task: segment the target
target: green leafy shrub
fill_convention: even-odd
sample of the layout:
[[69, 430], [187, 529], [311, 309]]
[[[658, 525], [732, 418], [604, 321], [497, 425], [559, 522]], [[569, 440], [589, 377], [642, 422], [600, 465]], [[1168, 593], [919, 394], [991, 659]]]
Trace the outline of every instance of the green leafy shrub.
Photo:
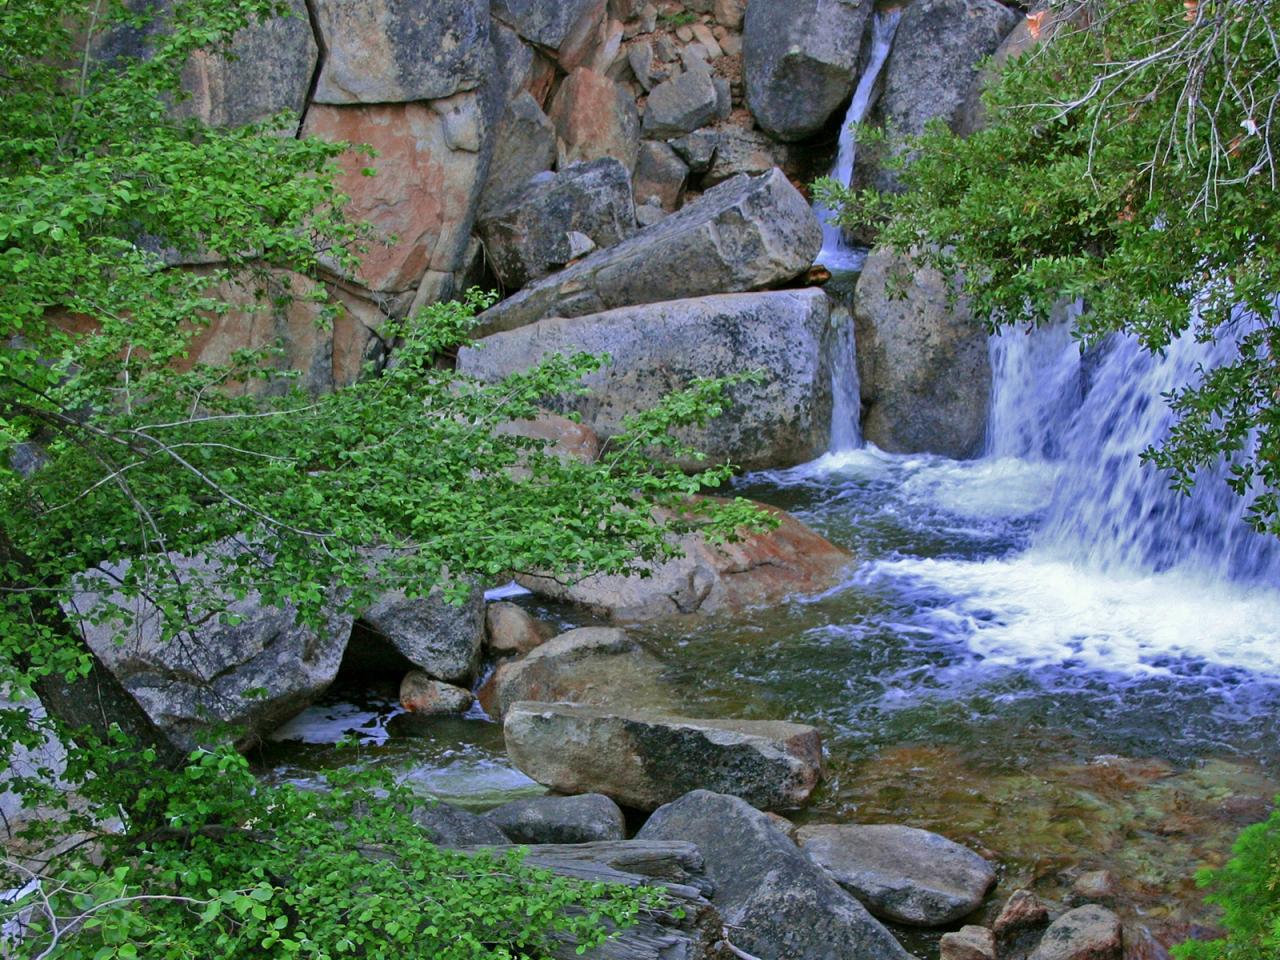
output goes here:
[[1204, 870], [1197, 874], [1197, 882], [1211, 891], [1206, 897], [1207, 901], [1222, 908], [1226, 936], [1212, 941], [1190, 941], [1173, 948], [1175, 960], [1274, 960], [1280, 956], [1280, 807], [1265, 821], [1248, 827], [1240, 835], [1233, 847], [1233, 858], [1222, 868]]

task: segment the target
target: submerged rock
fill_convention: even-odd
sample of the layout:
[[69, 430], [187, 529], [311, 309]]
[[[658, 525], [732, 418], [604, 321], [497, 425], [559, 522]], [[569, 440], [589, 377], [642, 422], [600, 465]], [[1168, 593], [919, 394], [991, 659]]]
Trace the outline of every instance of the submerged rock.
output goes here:
[[867, 0], [791, 0], [787, 3], [755, 2], [746, 6], [743, 42], [743, 61], [747, 104], [760, 127], [775, 138], [786, 141], [801, 140], [820, 131], [836, 111], [849, 100], [858, 78], [858, 62], [863, 33], [873, 5]]
[[917, 926], [944, 926], [976, 910], [997, 877], [990, 864], [976, 853], [937, 834], [901, 825], [822, 825], [802, 827], [798, 833], [800, 845], [843, 887], [851, 892], [877, 917]]
[[536, 593], [588, 607], [597, 614], [619, 621], [644, 621], [697, 612], [707, 614], [730, 613], [777, 602], [790, 595], [818, 593], [836, 584], [853, 557], [781, 510], [756, 503], [782, 521], [777, 529], [745, 536], [737, 542], [713, 545], [697, 534], [688, 534], [678, 540], [684, 555], [652, 567], [649, 576], [593, 575], [571, 584], [530, 575], [519, 577], [521, 584]]
[[1046, 931], [1039, 945], [1031, 955], [1030, 960], [1121, 960], [1123, 952], [1121, 921], [1112, 911], [1096, 905], [1087, 905], [1068, 912], [1053, 923]]
[[658, 809], [639, 832], [636, 839], [692, 841], [703, 855], [707, 875], [715, 883], [714, 901], [736, 946], [753, 955], [780, 960], [909, 960], [909, 956], [888, 931], [772, 824], [768, 817], [739, 798], [698, 789]]
[[485, 380], [496, 381], [555, 353], [608, 353], [611, 363], [582, 381], [592, 392], [560, 399], [559, 408], [573, 411], [604, 440], [621, 432], [626, 417], [656, 405], [667, 393], [687, 387], [695, 378], [722, 377], [753, 369], [764, 371], [761, 382], [734, 385], [724, 412], [704, 427], [682, 429], [678, 435], [715, 461], [728, 460], [749, 470], [792, 466], [819, 457], [830, 445], [833, 351], [836, 345], [835, 324], [849, 322], [848, 313], [836, 309], [820, 289], [803, 289], [713, 296], [620, 308], [596, 315], [551, 319], [491, 336], [459, 352], [458, 369]]
[[576, 844], [624, 840], [625, 819], [621, 810], [611, 799], [601, 794], [583, 794], [569, 797], [537, 797], [513, 801], [487, 812], [485, 816], [497, 825], [510, 840], [516, 843], [539, 844]]
[[579, 628], [557, 636], [519, 659], [501, 664], [480, 690], [481, 703], [490, 716], [500, 719], [514, 703], [523, 700], [554, 702], [564, 701], [597, 705], [624, 704], [628, 707], [644, 709], [669, 709], [673, 707], [670, 690], [660, 679], [664, 664], [619, 629], [609, 628]]
[[802, 805], [817, 784], [821, 771], [821, 741], [816, 728], [786, 722], [705, 720], [642, 712], [619, 714], [605, 708], [520, 701], [509, 708], [503, 725], [507, 751], [513, 763], [531, 778], [562, 793], [600, 792], [627, 806], [651, 810], [693, 789], [728, 791], [761, 808], [793, 808]]
[[977, 457], [984, 444], [992, 378], [986, 329], [972, 317], [964, 300], [948, 303], [952, 291], [940, 273], [931, 267], [916, 267], [909, 259], [879, 246], [869, 254], [856, 288], [854, 311], [861, 396], [864, 409], [863, 436], [888, 452], [912, 453], [927, 452], [957, 458]]
[[1051, 921], [1047, 906], [1031, 891], [1023, 889], [1014, 892], [1005, 904], [992, 927], [1000, 957], [1026, 957], [1039, 941], [1041, 934]]
[[674, 214], [608, 250], [600, 250], [482, 313], [477, 335], [509, 330], [549, 317], [576, 317], [625, 306], [765, 288], [782, 284], [807, 270], [821, 246], [821, 230], [808, 204], [780, 171], [776, 170], [757, 178], [739, 177], [716, 186]]

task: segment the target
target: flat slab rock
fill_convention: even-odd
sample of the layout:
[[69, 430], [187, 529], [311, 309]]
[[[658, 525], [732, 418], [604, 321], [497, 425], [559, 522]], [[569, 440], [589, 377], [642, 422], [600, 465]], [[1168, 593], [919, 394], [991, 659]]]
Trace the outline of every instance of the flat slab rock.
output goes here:
[[598, 707], [520, 701], [509, 708], [503, 724], [507, 753], [514, 764], [531, 778], [563, 794], [601, 792], [621, 804], [650, 811], [695, 789], [709, 789], [732, 794], [759, 808], [795, 808], [805, 803], [821, 774], [821, 739], [816, 728], [786, 722], [705, 720], [642, 712], [620, 715]]
[[843, 887], [859, 899], [874, 915], [901, 923], [918, 926], [944, 926], [978, 908], [996, 878], [991, 865], [978, 854], [935, 833], [901, 825], [820, 825], [800, 828], [797, 836], [802, 847]]
[[821, 230], [809, 204], [777, 168], [756, 178], [736, 177], [716, 186], [674, 214], [613, 247], [596, 252], [494, 306], [480, 316], [477, 337], [512, 329], [552, 316], [575, 317], [625, 306], [725, 293], [763, 289], [785, 283], [810, 268], [821, 246]]

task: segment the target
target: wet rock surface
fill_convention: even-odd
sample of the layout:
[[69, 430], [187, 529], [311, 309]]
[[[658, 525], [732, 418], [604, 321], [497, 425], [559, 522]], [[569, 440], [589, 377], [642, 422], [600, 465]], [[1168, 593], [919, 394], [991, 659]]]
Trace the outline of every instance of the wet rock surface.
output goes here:
[[976, 853], [937, 834], [907, 826], [846, 824], [801, 827], [798, 833], [800, 846], [841, 885], [855, 896], [877, 917], [917, 926], [944, 926], [976, 910], [997, 878], [991, 865]]
[[487, 812], [485, 816], [497, 825], [512, 842], [526, 844], [580, 844], [607, 841], [622, 841], [625, 834], [625, 820], [621, 809], [609, 798], [601, 794], [585, 794], [569, 797], [541, 797], [513, 801]]
[[658, 809], [637, 835], [638, 840], [677, 839], [694, 842], [705, 860], [707, 875], [716, 885], [713, 901], [722, 914], [734, 944], [755, 956], [793, 960], [908, 960], [908, 954], [885, 929], [851, 896], [839, 887], [760, 812], [738, 798], [698, 789]]
[[520, 701], [508, 709], [503, 725], [508, 755], [518, 768], [535, 780], [562, 793], [600, 792], [626, 806], [651, 810], [695, 788], [729, 792], [760, 808], [796, 808], [805, 802], [821, 775], [821, 740], [815, 728], [782, 722], [702, 720], [654, 713], [613, 713], [608, 708]]

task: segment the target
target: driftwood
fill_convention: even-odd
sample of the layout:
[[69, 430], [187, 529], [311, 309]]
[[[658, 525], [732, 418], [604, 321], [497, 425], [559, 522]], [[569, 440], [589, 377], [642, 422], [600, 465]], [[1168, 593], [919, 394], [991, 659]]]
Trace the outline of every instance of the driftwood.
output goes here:
[[[666, 891], [670, 906], [664, 911], [649, 913], [612, 940], [581, 955], [576, 953], [576, 943], [567, 942], [551, 956], [556, 960], [694, 960], [713, 960], [726, 955], [721, 941], [722, 923], [718, 913], [707, 898], [715, 889], [703, 873], [703, 860], [695, 845], [686, 842], [633, 840], [574, 844], [528, 845], [524, 864], [581, 880], [636, 886], [662, 886]], [[490, 852], [500, 855], [516, 846], [458, 847], [463, 852]]]

